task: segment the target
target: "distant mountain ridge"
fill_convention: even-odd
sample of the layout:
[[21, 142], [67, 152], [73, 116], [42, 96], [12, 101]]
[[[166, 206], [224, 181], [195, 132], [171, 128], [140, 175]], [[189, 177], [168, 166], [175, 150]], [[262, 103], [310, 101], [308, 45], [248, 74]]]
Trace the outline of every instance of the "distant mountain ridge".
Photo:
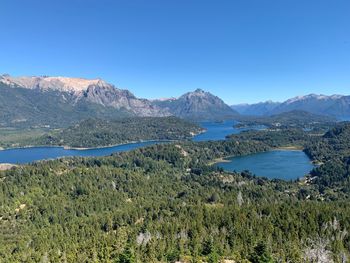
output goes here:
[[230, 118], [239, 114], [229, 106], [223, 102], [223, 100], [216, 96], [208, 92], [206, 92], [200, 89], [194, 90], [196, 91], [186, 93], [175, 100], [174, 98], [168, 99], [154, 100], [153, 103], [163, 109], [168, 111], [174, 115], [181, 118], [190, 119], [199, 119], [203, 120], [220, 119]]
[[282, 103], [279, 102], [267, 101], [266, 102], [262, 102], [254, 104], [244, 104], [232, 105], [231, 107], [239, 113], [243, 115], [250, 115], [261, 116], [270, 114], [271, 111]]
[[272, 110], [272, 113], [275, 114], [287, 111], [296, 110], [302, 110], [317, 114], [332, 116], [339, 118], [350, 117], [350, 96], [334, 95], [329, 96], [323, 95], [310, 94], [305, 96], [299, 96], [288, 100], [282, 103]]
[[63, 77], [36, 76], [26, 77], [15, 77], [8, 75], [0, 75], [0, 127], [18, 126], [29, 127], [66, 127], [84, 119], [91, 118], [113, 119], [136, 116], [141, 117], [161, 117], [174, 115], [181, 118], [201, 120], [206, 119], [221, 119], [238, 114], [227, 105], [218, 97], [199, 89], [185, 94], [178, 98], [162, 99], [153, 101], [136, 97], [128, 90], [119, 89], [101, 79], [90, 79]]
[[272, 115], [295, 110], [300, 110], [305, 111], [316, 114], [330, 116], [342, 119], [343, 118], [350, 118], [350, 96], [338, 95], [333, 95], [329, 96], [325, 95], [310, 94], [305, 96], [298, 96], [287, 100], [281, 103], [269, 102], [265, 102], [241, 106], [239, 105], [234, 105], [230, 107], [237, 110], [240, 114], [247, 115], [253, 115], [257, 116]]
[[350, 96], [335, 95], [329, 96], [312, 94], [293, 98], [281, 103], [269, 101], [253, 104], [245, 104], [229, 106], [220, 98], [208, 92], [198, 89], [192, 92], [188, 92], [177, 98], [149, 100], [138, 98], [128, 90], [120, 89], [109, 83], [99, 78], [93, 79], [43, 76], [15, 77], [8, 75], [0, 75], [0, 127], [10, 127], [14, 126], [33, 127], [41, 126], [56, 127], [66, 127], [87, 118], [114, 119], [136, 116], [141, 117], [161, 117], [174, 115], [181, 118], [193, 120], [214, 120], [233, 119], [240, 114], [244, 115], [267, 116], [297, 110], [344, 119], [350, 118]]

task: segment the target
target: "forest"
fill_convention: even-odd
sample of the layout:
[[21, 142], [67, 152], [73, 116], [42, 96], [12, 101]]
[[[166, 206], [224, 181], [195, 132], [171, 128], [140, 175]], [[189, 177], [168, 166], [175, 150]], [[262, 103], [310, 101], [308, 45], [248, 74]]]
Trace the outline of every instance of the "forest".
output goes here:
[[263, 125], [270, 129], [283, 128], [299, 128], [307, 130], [311, 130], [315, 132], [323, 132], [336, 123], [336, 119], [332, 117], [328, 116], [315, 114], [308, 112], [300, 110], [291, 110], [293, 111], [284, 112], [277, 114], [269, 116], [241, 116], [237, 118], [240, 122], [235, 125], [238, 128], [255, 126], [259, 125]]
[[115, 120], [93, 119], [87, 119], [67, 128], [53, 129], [45, 131], [41, 130], [24, 131], [20, 130], [11, 130], [6, 133], [0, 131], [0, 139], [2, 139], [0, 145], [5, 148], [28, 146], [65, 146], [77, 148], [87, 148], [108, 146], [138, 141], [149, 140], [183, 140], [188, 139], [205, 130], [193, 123], [174, 117], [130, 117]]
[[[50, 161], [44, 161], [0, 172], [0, 229], [2, 238], [0, 242], [0, 257], [5, 262], [150, 262], [219, 262], [224, 259], [240, 262], [316, 262], [321, 258], [327, 262], [347, 262], [350, 251], [350, 238], [348, 234], [350, 226], [349, 187], [349, 124], [341, 123], [322, 136], [316, 136], [300, 129], [289, 129], [277, 131], [249, 131], [230, 136], [226, 141], [198, 142], [178, 142], [156, 145], [106, 157], [92, 158], [66, 158]], [[320, 164], [307, 179], [290, 182], [256, 177], [247, 171], [240, 173], [230, 173], [210, 164], [218, 158], [242, 155], [269, 150], [287, 145], [300, 145], [309, 156]], [[336, 166], [332, 160], [337, 160]]]

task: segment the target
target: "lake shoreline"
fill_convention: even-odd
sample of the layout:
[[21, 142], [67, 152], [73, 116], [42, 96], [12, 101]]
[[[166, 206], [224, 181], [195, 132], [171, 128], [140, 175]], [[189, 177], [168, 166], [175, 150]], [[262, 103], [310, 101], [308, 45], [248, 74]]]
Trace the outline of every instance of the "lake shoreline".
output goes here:
[[305, 149], [303, 148], [305, 147], [296, 145], [294, 146], [284, 146], [275, 148], [272, 150], [287, 151], [302, 151]]
[[95, 150], [107, 148], [111, 148], [126, 145], [142, 143], [155, 142], [176, 142], [180, 140], [173, 140], [159, 139], [155, 139], [153, 140], [147, 140], [131, 141], [124, 143], [109, 145], [105, 146], [91, 147], [80, 147], [62, 146], [57, 146], [59, 147], [63, 147], [63, 149], [68, 150], [75, 150], [79, 151], [90, 150]]
[[[4, 151], [0, 151], [0, 164], [26, 165], [34, 162], [38, 162], [59, 159], [64, 158], [77, 157], [93, 157], [108, 156], [115, 153], [119, 152], [123, 152], [138, 149], [144, 147], [148, 147], [153, 145], [173, 142], [168, 140], [150, 140], [146, 141], [142, 141], [134, 143], [119, 144], [115, 146], [92, 148], [84, 150], [80, 148], [78, 149], [67, 149], [62, 146], [38, 146], [30, 147], [14, 148]], [[50, 152], [54, 154], [45, 154], [39, 153], [38, 158], [37, 156], [28, 158], [26, 156], [21, 158], [21, 154], [17, 155], [17, 151], [29, 152], [29, 153], [37, 151], [42, 152]], [[5, 151], [14, 151], [14, 153], [9, 153]], [[7, 154], [14, 157], [7, 158]], [[98, 154], [101, 150], [103, 154]], [[5, 157], [1, 157], [2, 154]]]
[[155, 142], [159, 141], [160, 142], [174, 142], [191, 140], [197, 136], [206, 132], [208, 130], [204, 129], [203, 129], [197, 133], [191, 132], [191, 137], [186, 138], [182, 139], [156, 139], [144, 140], [128, 141], [120, 143], [108, 145], [92, 147], [77, 147], [66, 145], [29, 145], [14, 147], [0, 147], [0, 151], [12, 150], [19, 149], [36, 148], [47, 147], [58, 148], [62, 148], [65, 150], [75, 150], [79, 151], [109, 148], [125, 145], [132, 144], [140, 143]]
[[147, 140], [133, 141], [117, 144], [109, 145], [105, 146], [89, 147], [75, 147], [64, 145], [30, 145], [18, 147], [2, 148], [0, 146], [0, 151], [15, 150], [25, 149], [32, 148], [61, 148], [65, 150], [75, 150], [79, 151], [99, 149], [110, 148], [126, 145], [141, 143], [154, 142], [176, 142], [181, 140], [174, 140], [158, 139], [160, 140], [155, 139], [153, 140]]
[[[230, 120], [222, 123], [204, 122], [200, 122], [201, 129], [196, 132], [191, 133], [192, 136], [188, 136], [185, 138], [181, 138], [177, 140], [157, 139], [146, 140], [128, 141], [121, 143], [92, 147], [74, 147], [67, 145], [29, 145], [21, 146], [19, 145], [10, 147], [0, 150], [0, 156], [3, 155], [1, 162], [5, 163], [20, 163], [24, 164], [41, 160], [54, 159], [61, 157], [78, 156], [106, 156], [116, 152], [121, 152], [149, 146], [158, 143], [173, 143], [190, 141], [194, 142], [224, 140], [227, 134], [234, 134], [239, 133], [242, 131], [233, 128], [233, 124], [236, 120]], [[218, 162], [223, 162], [225, 158], [234, 157], [232, 156], [226, 156], [211, 162], [212, 165]], [[203, 137], [203, 134], [209, 135]], [[19, 151], [17, 155], [16, 149]], [[32, 155], [34, 154], [38, 154], [38, 156]]]
[[299, 147], [284, 147], [282, 148], [274, 148], [267, 151], [253, 153], [242, 156], [234, 156], [223, 158], [219, 158], [214, 160], [217, 167], [221, 168], [227, 172], [241, 172], [247, 170], [259, 177], [265, 177], [271, 179], [279, 179], [287, 181], [294, 180], [304, 177], [309, 174], [311, 170], [315, 167], [314, 163], [310, 159]]
[[236, 157], [234, 156], [226, 156], [228, 157], [223, 157], [217, 158], [213, 160], [208, 163], [209, 166], [214, 165], [220, 163], [228, 163], [231, 161], [226, 159], [229, 159], [227, 158]]
[[[269, 150], [265, 151], [251, 153], [243, 156], [253, 155], [254, 154], [263, 153], [273, 151], [303, 151], [304, 148], [301, 146], [283, 146], [281, 147], [273, 148]], [[229, 155], [231, 156], [228, 156], [217, 158], [209, 162], [208, 165], [214, 165], [220, 163], [228, 163], [232, 161], [227, 159], [237, 157], [243, 157], [241, 156]], [[309, 161], [312, 162], [314, 161]]]

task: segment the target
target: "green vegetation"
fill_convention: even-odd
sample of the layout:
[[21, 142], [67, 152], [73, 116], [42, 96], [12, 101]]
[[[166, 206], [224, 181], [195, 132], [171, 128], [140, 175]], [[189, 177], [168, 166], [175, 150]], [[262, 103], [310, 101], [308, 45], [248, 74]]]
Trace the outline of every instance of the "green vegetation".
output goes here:
[[8, 128], [0, 128], [0, 147], [3, 148], [19, 147], [23, 146], [28, 145], [28, 142], [31, 142], [40, 137], [44, 135], [48, 132], [48, 129], [38, 129], [40, 128], [34, 129], [28, 129]]
[[316, 135], [311, 132], [306, 132], [300, 129], [285, 129], [257, 131], [248, 131], [227, 137], [231, 140], [239, 142], [251, 142], [262, 143], [267, 149], [272, 148], [295, 146], [302, 149], [318, 166], [314, 169], [306, 180], [307, 184], [317, 185], [319, 192], [318, 198], [332, 200], [341, 198], [339, 197], [350, 198], [350, 122], [345, 122], [338, 124], [323, 135]]
[[[44, 146], [66, 146], [79, 148], [108, 146], [136, 141], [147, 140], [176, 140], [189, 139], [194, 135], [203, 131], [203, 129], [194, 124], [175, 117], [133, 117], [113, 121], [109, 120], [93, 119], [88, 119], [68, 128], [58, 129], [46, 133], [33, 131], [29, 133], [28, 130], [13, 130], [8, 130], [7, 136], [11, 138], [1, 137], [1, 130], [0, 133], [0, 146], [5, 148], [17, 146], [37, 145]], [[17, 139], [24, 134], [25, 136], [19, 139]]]
[[148, 140], [173, 140], [186, 139], [190, 138], [194, 135], [199, 133], [203, 130], [198, 126], [194, 124], [175, 117], [135, 117], [112, 121], [93, 119], [89, 119], [69, 128], [54, 132], [39, 138], [35, 142], [35, 144], [42, 145], [62, 145], [74, 147], [96, 147], [113, 145], [135, 141]]
[[331, 117], [327, 116], [314, 114], [309, 112], [298, 110], [291, 111], [269, 116], [252, 117], [246, 116], [241, 116], [238, 118], [240, 122], [235, 126], [239, 128], [254, 126], [263, 125], [271, 129], [282, 128], [299, 128], [316, 131], [324, 131], [335, 124], [335, 119]]
[[350, 194], [350, 123], [341, 123], [329, 131], [318, 140], [314, 140], [309, 142], [305, 150], [305, 152], [315, 160], [321, 164], [320, 166], [312, 171], [310, 181], [319, 186], [321, 192], [325, 192], [334, 196], [333, 199], [342, 194], [349, 196]]
[[238, 134], [227, 136], [227, 138], [231, 140], [242, 141], [251, 141], [263, 143], [270, 147], [274, 148], [290, 146], [300, 146], [304, 147], [307, 141], [309, 141], [312, 136], [311, 134], [300, 129], [290, 128], [288, 129], [264, 130], [258, 131], [254, 130], [250, 130], [242, 132]]
[[[247, 132], [232, 136], [226, 141], [193, 143], [187, 142], [157, 145], [101, 158], [70, 158], [41, 162], [0, 173], [0, 236], [0, 257], [6, 262], [35, 262], [48, 260], [56, 262], [173, 262], [180, 260], [187, 262], [218, 262], [222, 259], [232, 259], [238, 262], [317, 262], [321, 256], [328, 262], [346, 262], [350, 252], [350, 240], [348, 234], [350, 227], [350, 208], [348, 204], [349, 196], [343, 193], [329, 195], [326, 185], [322, 190], [315, 180], [307, 182], [287, 182], [254, 177], [249, 172], [229, 173], [207, 164], [214, 159], [231, 155], [241, 155], [264, 151], [280, 146], [296, 144], [304, 145], [305, 151], [323, 140], [334, 147], [328, 148], [323, 161], [336, 155], [334, 142], [338, 140], [350, 141], [347, 135], [350, 128], [345, 125], [332, 130], [323, 137], [311, 135], [301, 130]], [[318, 156], [318, 147], [309, 156]], [[349, 177], [348, 173], [342, 180], [347, 181]], [[347, 154], [345, 146], [343, 154]]]

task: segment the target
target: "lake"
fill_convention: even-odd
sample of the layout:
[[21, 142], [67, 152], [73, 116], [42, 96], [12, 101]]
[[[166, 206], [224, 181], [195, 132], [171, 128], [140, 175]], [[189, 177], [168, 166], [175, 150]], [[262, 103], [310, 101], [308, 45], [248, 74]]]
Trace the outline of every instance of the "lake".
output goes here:
[[152, 145], [158, 143], [163, 143], [166, 141], [146, 141], [144, 142], [125, 144], [109, 147], [88, 149], [84, 150], [69, 149], [65, 149], [62, 147], [39, 147], [17, 148], [5, 150], [0, 151], [0, 163], [7, 163], [20, 164], [27, 163], [40, 160], [49, 159], [53, 159], [61, 157], [70, 156], [105, 156], [110, 155], [113, 153], [127, 151], [146, 146]]
[[[291, 180], [303, 176], [310, 171], [313, 167], [308, 157], [301, 151], [286, 151], [273, 151], [232, 158], [229, 158], [230, 162], [218, 163], [217, 165], [228, 171], [239, 171], [248, 170], [257, 175], [269, 178], [278, 178], [286, 180]], [[21, 164], [28, 163], [40, 160], [71, 156], [106, 156], [118, 152], [122, 152], [159, 143], [165, 143], [165, 141], [144, 141], [146, 142], [132, 143], [109, 147], [88, 149], [84, 150], [68, 149], [61, 147], [41, 147], [19, 148], [4, 150], [0, 151], [0, 163], [6, 163]], [[196, 136], [191, 140], [195, 141], [224, 140], [227, 135], [239, 133], [247, 129], [239, 129], [233, 128], [235, 121], [231, 120], [222, 122], [203, 122], [199, 124], [207, 131]], [[264, 129], [264, 126], [258, 126], [253, 129]]]
[[[110, 147], [89, 149], [85, 150], [65, 149], [62, 147], [39, 147], [19, 148], [4, 150], [0, 151], [0, 163], [7, 163], [20, 164], [47, 159], [52, 159], [69, 156], [105, 156], [110, 155], [113, 153], [127, 151], [159, 143], [164, 143], [164, 141], [147, 141], [143, 142], [126, 144]], [[193, 141], [220, 140], [224, 140], [226, 135], [240, 132], [244, 129], [237, 129], [233, 128], [235, 121], [231, 120], [232, 121], [216, 122], [205, 122], [199, 123], [202, 127], [206, 129], [206, 132], [198, 135], [193, 138]]]
[[[166, 141], [144, 141], [146, 142], [130, 143], [116, 146], [101, 148], [96, 148], [83, 150], [69, 149], [65, 149], [62, 147], [37, 147], [19, 148], [4, 150], [0, 151], [0, 163], [10, 163], [19, 164], [28, 163], [41, 160], [58, 158], [68, 156], [102, 156], [111, 155], [112, 153], [129, 151], [138, 148], [160, 143], [164, 143]], [[192, 141], [225, 140], [226, 135], [235, 134], [247, 129], [237, 129], [232, 127], [236, 123], [233, 119], [228, 121], [218, 122], [202, 122], [198, 124], [207, 130], [206, 132], [195, 136]], [[264, 128], [260, 126], [258, 127], [254, 127], [254, 129], [260, 129]]]
[[219, 122], [203, 122], [199, 123], [200, 126], [206, 129], [206, 132], [198, 135], [191, 140], [196, 141], [201, 141], [220, 140], [224, 140], [227, 135], [233, 134], [237, 134], [243, 131], [248, 130], [261, 130], [266, 128], [265, 126], [261, 125], [248, 128], [234, 128], [233, 126], [239, 122], [232, 120], [225, 120], [227, 121]]
[[216, 165], [227, 171], [236, 171], [240, 172], [246, 170], [248, 170], [255, 175], [265, 177], [272, 179], [276, 178], [286, 180], [294, 180], [308, 174], [314, 167], [309, 158], [303, 151], [291, 150], [275, 150], [266, 152], [237, 157], [228, 158], [228, 162], [217, 163]]

